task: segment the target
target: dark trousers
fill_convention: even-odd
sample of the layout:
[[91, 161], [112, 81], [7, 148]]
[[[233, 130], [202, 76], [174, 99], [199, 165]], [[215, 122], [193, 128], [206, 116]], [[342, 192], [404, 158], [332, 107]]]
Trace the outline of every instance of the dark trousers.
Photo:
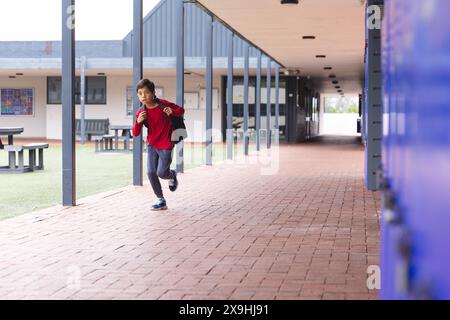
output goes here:
[[170, 170], [170, 166], [172, 161], [172, 150], [159, 150], [155, 149], [148, 145], [147, 148], [147, 173], [150, 183], [155, 194], [159, 198], [163, 198], [163, 194], [159, 178], [166, 180], [174, 179], [174, 171]]

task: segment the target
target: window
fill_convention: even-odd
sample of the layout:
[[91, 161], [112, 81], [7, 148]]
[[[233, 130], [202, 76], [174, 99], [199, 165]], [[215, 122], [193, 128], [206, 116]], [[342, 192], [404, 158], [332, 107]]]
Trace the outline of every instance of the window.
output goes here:
[[[233, 79], [233, 104], [243, 104], [244, 102], [244, 79], [242, 78], [236, 77], [234, 78]], [[249, 104], [255, 104], [255, 96], [256, 92], [255, 79], [250, 77], [249, 82]], [[228, 102], [228, 88], [226, 88], [225, 95], [226, 101], [226, 105]]]
[[106, 104], [106, 77], [86, 77], [86, 103], [89, 104]]
[[[135, 88], [129, 87], [127, 87], [126, 90], [126, 108], [127, 116], [132, 116], [133, 112], [133, 106], [132, 108], [133, 102], [133, 98], [136, 93]], [[164, 89], [161, 87], [155, 87], [155, 96], [162, 99], [164, 95]]]
[[[280, 79], [279, 84], [279, 104], [281, 105], [286, 104], [286, 83], [284, 80]], [[267, 83], [263, 77], [264, 82], [263, 80], [261, 86], [261, 104], [266, 104], [267, 102]], [[271, 80], [270, 100], [271, 104], [275, 104], [276, 102], [276, 95], [275, 80]]]
[[48, 77], [47, 80], [47, 104], [61, 104], [62, 99], [61, 94], [61, 90], [62, 84], [61, 77]]
[[131, 87], [127, 87], [126, 92], [126, 100], [127, 112], [127, 116], [132, 116], [133, 112], [133, 95], [135, 94], [135, 90]]
[[33, 116], [34, 94], [34, 90], [31, 88], [3, 88], [5, 89], [0, 89], [1, 93], [0, 94], [1, 96], [0, 113], [3, 117], [5, 115], [20, 116]]
[[[242, 77], [235, 77], [233, 80], [233, 115], [239, 117], [243, 117], [243, 93], [244, 89]], [[255, 117], [256, 113], [256, 77], [250, 77], [249, 82], [249, 117]], [[284, 79], [280, 79], [279, 84], [279, 106], [280, 116], [285, 116], [286, 94], [286, 82]], [[266, 116], [267, 90], [267, 86], [265, 81], [262, 81], [261, 86], [261, 95], [260, 100], [261, 110], [261, 116]], [[275, 80], [273, 80], [271, 86], [271, 112], [272, 116], [275, 116], [275, 108], [276, 97]], [[265, 80], [263, 76], [262, 80]]]
[[[85, 100], [86, 104], [106, 104], [107, 98], [106, 85], [107, 87], [106, 77], [100, 76], [86, 76]], [[62, 104], [62, 82], [61, 77], [47, 77], [47, 104]], [[81, 90], [80, 77], [76, 77], [75, 86], [75, 103], [80, 105], [80, 94]]]

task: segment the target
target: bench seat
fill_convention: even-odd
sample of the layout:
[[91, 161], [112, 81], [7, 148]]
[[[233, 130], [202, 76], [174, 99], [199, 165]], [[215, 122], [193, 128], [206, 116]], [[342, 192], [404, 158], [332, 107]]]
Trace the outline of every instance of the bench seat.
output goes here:
[[[109, 134], [109, 119], [85, 119], [85, 133], [87, 137], [88, 141], [90, 141], [93, 139], [97, 139], [99, 138], [94, 136], [98, 136], [100, 137], [106, 134]], [[75, 128], [76, 135], [81, 135], [81, 119], [76, 119], [76, 123]]]
[[45, 149], [49, 147], [49, 144], [47, 143], [32, 143], [30, 144], [24, 145], [23, 148], [24, 150], [37, 149]]
[[[95, 151], [97, 152], [101, 151], [100, 152], [111, 150], [113, 150], [113, 141], [115, 137], [115, 135], [107, 134], [100, 137], [96, 137], [95, 140]], [[99, 148], [99, 144], [100, 146], [100, 151]]]
[[[44, 170], [44, 155], [43, 150], [49, 147], [49, 143], [30, 143], [32, 144], [20, 145], [5, 145], [3, 149], [9, 153], [9, 167], [10, 171], [26, 172], [27, 171]], [[29, 160], [28, 167], [25, 166], [24, 161], [24, 151], [28, 149], [29, 155]], [[16, 167], [16, 151], [18, 154], [18, 167]], [[36, 149], [38, 152], [39, 162], [36, 161]]]

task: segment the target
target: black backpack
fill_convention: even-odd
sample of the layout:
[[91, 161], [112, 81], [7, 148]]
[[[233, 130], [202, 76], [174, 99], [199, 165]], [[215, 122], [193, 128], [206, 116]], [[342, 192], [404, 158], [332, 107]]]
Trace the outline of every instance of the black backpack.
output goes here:
[[[177, 116], [171, 115], [169, 117], [171, 121], [171, 125], [173, 130], [169, 138], [170, 140], [173, 144], [177, 144], [188, 137], [188, 136], [183, 116]], [[159, 105], [164, 110], [165, 106], [158, 98], [157, 100], [157, 101]], [[147, 123], [145, 121], [144, 124], [147, 128], [148, 129]], [[141, 109], [142, 111], [142, 106]]]

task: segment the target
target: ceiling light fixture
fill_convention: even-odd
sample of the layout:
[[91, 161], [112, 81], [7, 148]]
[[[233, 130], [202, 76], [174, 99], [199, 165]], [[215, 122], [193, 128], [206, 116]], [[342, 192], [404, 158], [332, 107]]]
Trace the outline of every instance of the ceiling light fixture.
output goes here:
[[17, 76], [23, 76], [25, 74], [21, 73], [16, 73]]
[[330, 77], [328, 78], [336, 78], [336, 75], [332, 74], [328, 76]]
[[340, 82], [336, 80], [335, 80], [331, 82], [334, 84], [338, 84]]
[[286, 69], [284, 72], [284, 74], [288, 76], [289, 75], [300, 75], [300, 70], [296, 69]]
[[289, 6], [298, 5], [299, 3], [299, 1], [297, 0], [282, 0], [279, 2], [283, 5], [287, 5]]
[[316, 58], [326, 58], [326, 55], [316, 55]]
[[332, 70], [332, 67], [324, 67], [324, 70]]
[[314, 36], [303, 36], [302, 38], [305, 40], [313, 40], [317, 38]]

